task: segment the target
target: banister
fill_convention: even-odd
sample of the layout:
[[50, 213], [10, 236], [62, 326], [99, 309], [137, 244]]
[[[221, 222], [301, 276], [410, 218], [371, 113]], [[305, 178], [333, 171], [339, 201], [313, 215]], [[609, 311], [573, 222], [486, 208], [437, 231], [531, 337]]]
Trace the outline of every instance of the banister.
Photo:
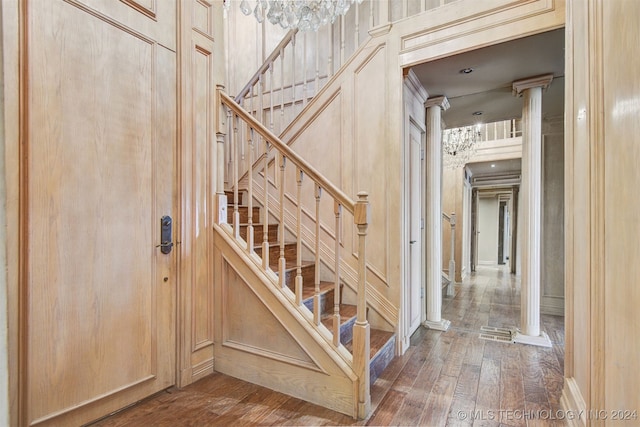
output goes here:
[[443, 212], [442, 211], [442, 216], [447, 222], [451, 222], [451, 217], [445, 213]]
[[353, 215], [355, 207], [355, 202], [341, 190], [328, 180], [320, 173], [282, 141], [254, 117], [240, 106], [236, 101], [220, 89], [218, 91], [221, 103], [225, 105], [229, 108], [259, 134], [268, 141], [274, 147], [284, 155], [310, 178], [319, 185], [345, 208], [349, 212]]
[[235, 100], [238, 103], [248, 94], [250, 90], [259, 80], [260, 75], [264, 74], [269, 69], [271, 65], [281, 54], [284, 49], [290, 42], [298, 31], [298, 28], [289, 31], [275, 48], [270, 55], [266, 58], [264, 62], [251, 78], [241, 91], [236, 95]]

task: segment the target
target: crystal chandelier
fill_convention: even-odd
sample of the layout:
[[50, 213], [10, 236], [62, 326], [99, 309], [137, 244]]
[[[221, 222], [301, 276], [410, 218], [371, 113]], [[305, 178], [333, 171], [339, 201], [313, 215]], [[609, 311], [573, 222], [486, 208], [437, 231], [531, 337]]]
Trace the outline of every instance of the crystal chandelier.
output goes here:
[[[298, 29], [304, 31], [317, 31], [319, 27], [329, 23], [333, 23], [338, 16], [346, 14], [352, 3], [361, 3], [363, 0], [254, 0], [255, 6], [251, 6], [249, 0], [241, 0], [240, 7], [242, 13], [248, 16], [253, 13], [258, 22], [262, 23], [265, 18], [274, 25], [278, 24], [284, 29]], [[225, 3], [231, 2], [228, 0]]]
[[476, 152], [478, 139], [480, 135], [480, 125], [476, 126], [469, 126], [444, 130], [442, 136], [443, 162], [444, 167], [452, 169], [463, 167]]

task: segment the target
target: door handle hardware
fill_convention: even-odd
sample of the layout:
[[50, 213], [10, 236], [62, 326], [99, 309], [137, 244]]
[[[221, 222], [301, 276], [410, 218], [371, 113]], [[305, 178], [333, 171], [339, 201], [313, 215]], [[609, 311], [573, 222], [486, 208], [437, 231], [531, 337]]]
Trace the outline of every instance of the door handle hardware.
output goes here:
[[416, 240], [412, 240], [408, 243], [412, 244], [416, 243]]
[[172, 221], [171, 217], [166, 215], [161, 218], [161, 243], [155, 247], [160, 247], [163, 254], [169, 254], [171, 251], [174, 245], [172, 241]]

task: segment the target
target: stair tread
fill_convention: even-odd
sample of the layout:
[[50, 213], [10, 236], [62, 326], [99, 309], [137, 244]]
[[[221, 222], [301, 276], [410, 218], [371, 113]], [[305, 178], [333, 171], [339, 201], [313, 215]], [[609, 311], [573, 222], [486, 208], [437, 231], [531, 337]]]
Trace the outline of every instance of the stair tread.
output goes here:
[[[277, 275], [279, 272], [279, 257], [274, 260], [270, 259], [270, 267]], [[301, 267], [302, 268], [313, 266], [315, 265], [315, 261], [308, 261], [302, 260]], [[285, 268], [285, 272], [295, 271], [297, 267], [296, 265], [288, 267]]]
[[[280, 243], [276, 242], [269, 242], [269, 246], [270, 248], [275, 247], [279, 247], [280, 245]], [[256, 248], [257, 249], [262, 247], [263, 242], [254, 242], [254, 248]], [[288, 246], [297, 244], [297, 242], [293, 241], [289, 241], [291, 242], [285, 242], [285, 246]]]
[[[315, 286], [303, 286], [302, 299], [303, 301], [307, 301], [309, 299], [313, 298], [315, 291]], [[320, 295], [327, 293], [333, 289], [334, 283], [332, 282], [324, 282], [320, 281]]]
[[[373, 359], [380, 349], [393, 337], [394, 333], [382, 330], [371, 328], [370, 331], [370, 359]], [[353, 342], [351, 342], [344, 344], [348, 351], [351, 352], [353, 351]]]
[[[341, 325], [347, 322], [356, 316], [357, 312], [357, 306], [348, 304], [340, 304], [340, 321]], [[333, 310], [330, 310], [330, 312], [323, 314], [321, 321], [327, 328], [331, 329], [333, 324]]]

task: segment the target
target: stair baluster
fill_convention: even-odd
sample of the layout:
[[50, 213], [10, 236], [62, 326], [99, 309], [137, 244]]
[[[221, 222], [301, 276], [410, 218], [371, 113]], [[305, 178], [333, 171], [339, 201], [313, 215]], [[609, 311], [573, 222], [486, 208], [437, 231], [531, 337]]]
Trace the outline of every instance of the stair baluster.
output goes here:
[[232, 159], [234, 182], [234, 201], [233, 205], [234, 209], [233, 216], [234, 236], [239, 239], [240, 226], [239, 222], [238, 197], [238, 183], [239, 179], [238, 172], [238, 145], [239, 147], [238, 138], [238, 129], [239, 117], [235, 114], [232, 121], [233, 125], [233, 130], [231, 142], [232, 148]]
[[296, 100], [296, 34], [298, 33], [293, 33], [291, 40], [292, 48], [292, 55], [291, 53], [292, 59], [291, 61], [292, 65], [292, 80], [291, 87], [292, 88], [291, 95], [291, 108], [293, 118], [297, 115]]
[[334, 73], [333, 70], [333, 57], [334, 35], [334, 26], [330, 24], [329, 29], [329, 41], [328, 45], [330, 46], [328, 54], [327, 63], [327, 82], [332, 77]]
[[[280, 65], [281, 63], [280, 70], [281, 77], [280, 90], [281, 99], [280, 108], [280, 116], [279, 133], [283, 131], [285, 127], [285, 114], [284, 116], [285, 108], [284, 104], [285, 100], [285, 74], [284, 51], [284, 46], [280, 51]], [[273, 88], [272, 91], [273, 94]]]
[[[302, 206], [301, 193], [304, 172], [298, 167], [296, 171], [297, 187], [297, 194], [296, 233], [297, 239], [296, 246], [297, 250], [296, 261], [296, 271], [295, 286], [296, 300], [302, 299], [302, 288], [303, 284], [302, 271], [302, 240], [301, 217]], [[319, 317], [320, 315], [319, 310], [314, 310], [314, 322], [319, 326]]]
[[274, 63], [272, 62], [269, 67], [269, 103], [270, 101], [269, 108], [269, 130], [275, 134], [274, 127], [274, 95], [273, 91], [274, 87]]
[[320, 49], [320, 40], [319, 31], [316, 31], [315, 42], [315, 77], [314, 96], [319, 93], [320, 87], [320, 61], [319, 57]]
[[345, 23], [346, 19], [344, 15], [341, 15], [339, 19], [340, 19], [340, 29], [341, 27], [340, 34], [340, 63], [341, 65], [345, 63]]
[[[254, 250], [254, 238], [253, 215], [253, 178], [251, 173], [248, 178], [248, 209], [247, 244], [247, 253], [252, 254]], [[254, 131], [252, 127], [247, 131], [248, 155], [248, 164], [252, 165], [253, 161], [252, 159]], [[248, 124], [245, 125], [248, 127]]]
[[[279, 242], [280, 248], [279, 269], [279, 274], [280, 284], [282, 288], [286, 287], [286, 281], [285, 272], [286, 268], [285, 249], [285, 227], [281, 226], [279, 229]], [[285, 173], [286, 157], [281, 154], [280, 175], [279, 183], [280, 195], [279, 199], [280, 209], [280, 224], [285, 224], [285, 211], [284, 207], [285, 195]], [[299, 303], [297, 300], [297, 294], [296, 296], [296, 301], [299, 306], [302, 302], [301, 297]]]
[[269, 224], [269, 208], [268, 204], [269, 198], [268, 166], [268, 161], [270, 146], [269, 142], [265, 137], [264, 142], [265, 151], [264, 152], [264, 167], [263, 171], [264, 177], [264, 199], [263, 210], [264, 214], [263, 219], [263, 232], [262, 255], [262, 265], [264, 270], [269, 269], [269, 242], [268, 238]]
[[341, 295], [340, 288], [340, 240], [342, 224], [342, 205], [335, 200], [334, 206], [335, 220], [335, 239], [334, 274], [335, 277], [334, 282], [334, 304], [333, 327], [333, 342], [336, 347], [340, 345], [340, 327], [341, 323], [340, 310], [340, 299]]
[[307, 99], [307, 82], [308, 78], [307, 73], [307, 60], [306, 62], [307, 54], [307, 33], [303, 31], [303, 55], [302, 72], [303, 76], [302, 97], [302, 108], [306, 107]]
[[261, 123], [265, 123], [264, 108], [265, 108], [264, 101], [264, 95], [265, 89], [264, 87], [265, 83], [263, 79], [263, 75], [261, 73], [258, 80], [258, 94], [259, 114], [257, 111], [254, 116]]
[[314, 319], [317, 318], [317, 324], [319, 324], [321, 316], [320, 302], [320, 208], [322, 189], [319, 185], [315, 185], [315, 192], [316, 207], [315, 212], [315, 241], [314, 246], [316, 269], [315, 267], [314, 286]]

